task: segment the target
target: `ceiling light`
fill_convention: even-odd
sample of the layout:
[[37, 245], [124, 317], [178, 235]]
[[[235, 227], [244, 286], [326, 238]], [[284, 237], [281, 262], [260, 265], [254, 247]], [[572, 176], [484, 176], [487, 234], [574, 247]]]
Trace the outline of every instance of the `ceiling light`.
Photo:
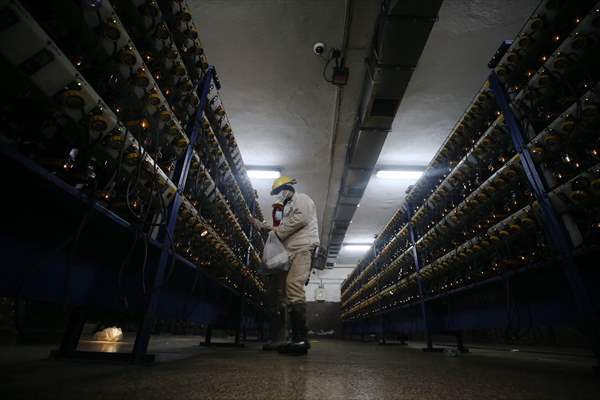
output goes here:
[[346, 244], [342, 247], [345, 251], [358, 252], [365, 252], [371, 248], [371, 244]]
[[378, 170], [376, 174], [377, 178], [384, 179], [404, 180], [411, 181], [415, 181], [419, 179], [423, 174], [423, 170], [402, 170]]
[[373, 237], [360, 235], [356, 236], [353, 235], [351, 238], [346, 238], [347, 241], [344, 244], [350, 245], [355, 244], [371, 244], [374, 242], [375, 238]]
[[281, 175], [280, 171], [276, 170], [251, 169], [248, 169], [247, 172], [249, 178], [260, 179], [275, 179], [280, 177]]

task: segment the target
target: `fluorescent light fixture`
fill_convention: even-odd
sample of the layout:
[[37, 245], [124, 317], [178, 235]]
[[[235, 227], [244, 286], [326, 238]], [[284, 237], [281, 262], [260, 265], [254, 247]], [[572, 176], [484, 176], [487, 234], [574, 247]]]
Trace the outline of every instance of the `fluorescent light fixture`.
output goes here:
[[365, 252], [371, 248], [373, 246], [370, 244], [344, 244], [343, 248], [345, 251], [356, 252]]
[[373, 236], [365, 235], [349, 235], [349, 236], [345, 238], [344, 245], [349, 245], [358, 244], [362, 245], [371, 244], [376, 240]]
[[281, 175], [280, 171], [276, 170], [258, 169], [248, 169], [247, 172], [249, 178], [260, 179], [275, 179], [280, 177]]
[[383, 169], [376, 172], [376, 177], [382, 179], [404, 180], [411, 181], [415, 181], [419, 179], [423, 175], [423, 171], [419, 170], [402, 170], [404, 169], [388, 170]]

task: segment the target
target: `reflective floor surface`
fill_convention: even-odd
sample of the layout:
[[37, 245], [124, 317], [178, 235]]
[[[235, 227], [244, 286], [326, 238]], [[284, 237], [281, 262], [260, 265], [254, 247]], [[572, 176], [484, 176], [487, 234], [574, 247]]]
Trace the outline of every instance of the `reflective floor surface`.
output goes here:
[[[2, 399], [312, 399], [594, 399], [600, 398], [600, 378], [592, 372], [593, 359], [584, 354], [559, 355], [545, 352], [536, 353], [487, 350], [483, 348], [473, 349], [471, 353], [454, 357], [443, 353], [422, 353], [417, 343], [410, 346], [380, 346], [370, 343], [329, 340], [314, 341], [309, 355], [293, 357], [259, 351], [258, 343], [247, 343], [245, 349], [198, 347], [199, 337], [158, 337], [153, 340], [152, 349], [160, 355], [156, 364], [140, 366], [79, 361], [56, 361], [47, 359], [48, 346], [0, 346], [0, 391]], [[97, 343], [85, 342], [81, 347], [89, 350], [97, 346], [109, 351], [115, 350]], [[120, 344], [122, 350], [131, 344]]]

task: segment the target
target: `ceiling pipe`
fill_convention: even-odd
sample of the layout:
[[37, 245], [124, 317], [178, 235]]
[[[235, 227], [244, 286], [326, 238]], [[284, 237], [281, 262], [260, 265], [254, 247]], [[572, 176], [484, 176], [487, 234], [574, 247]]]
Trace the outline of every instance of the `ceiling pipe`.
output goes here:
[[[335, 100], [333, 118], [331, 139], [329, 145], [329, 164], [328, 183], [326, 197], [326, 203], [327, 205], [331, 194], [332, 183], [334, 167], [334, 157], [335, 149], [337, 145], [342, 103], [344, 91], [344, 86], [336, 85], [335, 96]], [[346, 58], [350, 35], [350, 30], [354, 8], [354, 0], [345, 0], [345, 20], [341, 52], [342, 66], [343, 68]], [[322, 221], [324, 221], [327, 206], [324, 206], [322, 213]]]
[[[328, 249], [328, 261], [334, 261], [341, 250], [347, 229], [366, 188], [402, 98], [437, 17], [442, 0], [427, 0], [397, 1], [384, 0], [382, 2], [369, 55], [366, 60], [367, 68], [364, 80], [357, 121], [353, 129], [348, 146], [343, 173], [334, 210], [325, 243]], [[333, 134], [337, 135], [339, 120]], [[330, 195], [328, 188], [328, 200]]]

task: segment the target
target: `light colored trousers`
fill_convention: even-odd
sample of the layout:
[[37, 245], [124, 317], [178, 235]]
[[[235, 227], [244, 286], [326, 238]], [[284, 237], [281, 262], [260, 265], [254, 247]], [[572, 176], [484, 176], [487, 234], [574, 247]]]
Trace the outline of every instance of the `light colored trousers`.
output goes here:
[[306, 303], [305, 287], [305, 283], [309, 276], [311, 264], [311, 249], [301, 250], [293, 253], [290, 258], [291, 266], [286, 278], [286, 288], [285, 292], [287, 305], [288, 304]]

